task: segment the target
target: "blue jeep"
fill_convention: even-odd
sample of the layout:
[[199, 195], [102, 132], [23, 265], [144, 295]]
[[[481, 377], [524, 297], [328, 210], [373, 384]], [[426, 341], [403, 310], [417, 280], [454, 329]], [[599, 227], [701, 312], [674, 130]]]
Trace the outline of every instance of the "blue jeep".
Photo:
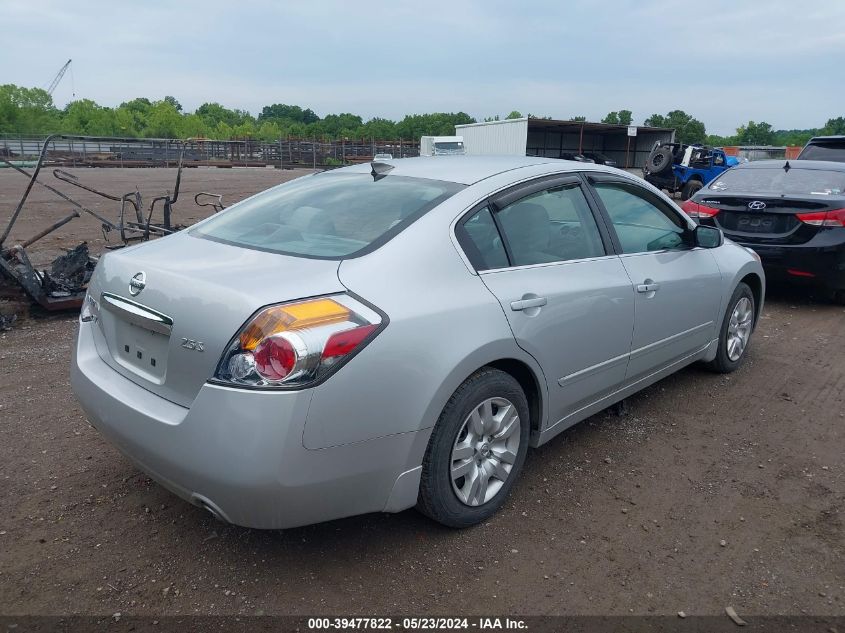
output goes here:
[[739, 163], [738, 159], [728, 155], [720, 148], [712, 148], [700, 145], [688, 145], [676, 143], [667, 143], [655, 147], [649, 155], [643, 168], [643, 175], [646, 181], [659, 188], [674, 193], [680, 191], [682, 200], [687, 200], [696, 192], [723, 172]]

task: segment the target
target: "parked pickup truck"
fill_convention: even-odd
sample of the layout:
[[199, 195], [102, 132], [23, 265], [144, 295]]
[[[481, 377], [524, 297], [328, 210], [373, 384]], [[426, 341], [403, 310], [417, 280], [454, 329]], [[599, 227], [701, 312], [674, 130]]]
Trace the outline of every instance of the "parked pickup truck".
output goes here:
[[736, 166], [739, 162], [737, 158], [727, 155], [722, 149], [696, 145], [687, 145], [676, 143], [667, 143], [655, 147], [649, 155], [643, 168], [643, 175], [646, 181], [659, 188], [674, 193], [680, 191], [682, 200], [687, 200], [706, 184], [731, 167]]

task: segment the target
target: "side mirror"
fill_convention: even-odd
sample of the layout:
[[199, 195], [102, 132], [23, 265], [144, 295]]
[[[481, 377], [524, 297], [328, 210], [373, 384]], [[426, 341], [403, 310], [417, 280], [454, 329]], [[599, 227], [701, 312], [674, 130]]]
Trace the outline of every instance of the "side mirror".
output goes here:
[[724, 237], [722, 232], [719, 228], [703, 225], [697, 225], [693, 232], [693, 242], [696, 247], [707, 248], [716, 248], [720, 246], [724, 243]]

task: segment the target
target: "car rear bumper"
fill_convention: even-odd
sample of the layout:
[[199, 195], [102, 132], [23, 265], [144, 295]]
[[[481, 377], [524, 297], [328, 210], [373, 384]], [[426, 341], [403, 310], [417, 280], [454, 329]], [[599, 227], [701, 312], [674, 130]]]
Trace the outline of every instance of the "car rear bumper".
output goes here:
[[727, 234], [732, 240], [757, 252], [760, 257], [768, 279], [804, 283], [837, 290], [845, 289], [845, 229], [823, 233], [805, 244], [793, 245], [777, 245], [753, 243]]
[[81, 323], [71, 367], [71, 385], [90, 422], [142, 470], [181, 498], [208, 509], [224, 521], [255, 528], [286, 528], [369, 512], [401, 510], [415, 503], [419, 477], [419, 464], [408, 464], [409, 456], [419, 453], [419, 442], [427, 441], [426, 431], [397, 434], [356, 443], [315, 450], [304, 448], [302, 437], [314, 390], [275, 392], [234, 389], [205, 383], [189, 409], [179, 406], [148, 391], [114, 371], [96, 353], [91, 334], [91, 324]]

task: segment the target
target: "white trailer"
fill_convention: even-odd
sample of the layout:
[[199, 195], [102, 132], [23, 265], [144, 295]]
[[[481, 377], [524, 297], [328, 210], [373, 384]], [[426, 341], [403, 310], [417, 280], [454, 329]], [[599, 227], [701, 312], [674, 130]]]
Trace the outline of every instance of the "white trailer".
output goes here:
[[422, 136], [420, 140], [420, 156], [453, 155], [465, 155], [464, 140], [462, 136]]
[[525, 156], [528, 136], [528, 117], [523, 118], [462, 125], [456, 125], [456, 132], [461, 134], [465, 140], [466, 154], [471, 155], [504, 155]]

